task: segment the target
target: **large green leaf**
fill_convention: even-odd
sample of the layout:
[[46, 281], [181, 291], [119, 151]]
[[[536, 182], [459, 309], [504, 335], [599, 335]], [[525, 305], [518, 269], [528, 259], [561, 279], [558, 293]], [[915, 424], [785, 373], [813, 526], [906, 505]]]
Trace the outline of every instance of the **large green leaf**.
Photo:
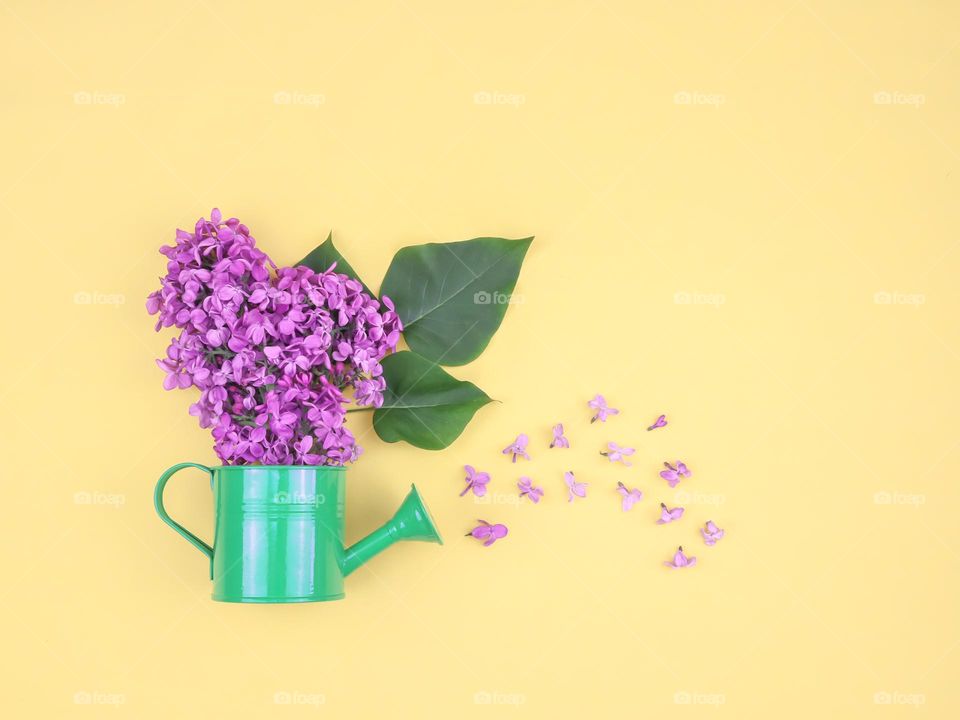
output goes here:
[[402, 351], [386, 357], [382, 363], [384, 376], [387, 384], [383, 406], [374, 412], [373, 425], [379, 437], [386, 442], [405, 441], [421, 449], [438, 450], [449, 446], [460, 434], [478, 409], [492, 400], [485, 393], [470, 382], [458, 380], [430, 361], [412, 352]]
[[427, 359], [447, 365], [464, 365], [480, 355], [502, 322], [525, 255], [533, 238], [514, 240], [498, 238], [477, 238], [461, 242], [428, 244], [403, 248], [394, 257], [381, 287], [381, 294], [391, 298], [404, 325], [404, 336], [409, 347]]
[[346, 275], [359, 281], [363, 286], [366, 293], [372, 296], [377, 297], [363, 282], [349, 263], [341, 254], [334, 245], [331, 232], [326, 240], [295, 265], [306, 266], [318, 273], [324, 272], [336, 261], [336, 267], [335, 272]]

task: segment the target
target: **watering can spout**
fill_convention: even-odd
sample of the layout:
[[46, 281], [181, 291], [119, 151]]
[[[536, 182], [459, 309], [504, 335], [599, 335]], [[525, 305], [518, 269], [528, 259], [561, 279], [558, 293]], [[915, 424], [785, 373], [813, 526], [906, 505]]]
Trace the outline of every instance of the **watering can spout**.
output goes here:
[[343, 562], [343, 576], [348, 575], [370, 559], [398, 541], [409, 540], [442, 543], [442, 539], [415, 485], [411, 485], [411, 489], [403, 502], [391, 519], [382, 526], [352, 546], [346, 549]]

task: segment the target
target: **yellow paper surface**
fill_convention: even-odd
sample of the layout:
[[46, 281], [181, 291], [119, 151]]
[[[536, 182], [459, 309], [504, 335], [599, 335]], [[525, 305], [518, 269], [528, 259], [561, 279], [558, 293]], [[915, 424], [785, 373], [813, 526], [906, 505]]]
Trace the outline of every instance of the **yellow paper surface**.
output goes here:
[[[213, 0], [45, 3], [4, 0], [0, 4], [0, 80], [3, 349], [0, 362], [2, 700], [6, 717], [694, 717], [956, 717], [960, 665], [958, 503], [958, 215], [960, 8], [953, 2], [511, 2], [232, 3]], [[406, 245], [479, 236], [535, 237], [504, 324], [478, 362], [451, 370], [501, 401], [482, 410], [455, 446], [436, 454], [378, 441], [365, 417], [350, 417], [366, 453], [348, 476], [348, 539], [355, 540], [385, 519], [416, 480], [447, 539], [444, 548], [412, 543], [394, 549], [348, 579], [346, 601], [324, 605], [252, 607], [212, 603], [205, 559], [153, 515], [152, 488], [162, 469], [183, 460], [215, 463], [209, 436], [187, 412], [192, 392], [164, 392], [155, 362], [168, 341], [143, 310], [165, 267], [157, 248], [215, 206], [242, 219], [278, 264], [293, 263], [333, 231], [334, 240], [367, 282], [377, 287], [395, 251]], [[184, 474], [168, 487], [170, 514], [206, 538], [212, 525], [211, 495], [201, 476]], [[691, 466], [682, 522], [656, 527], [658, 502], [678, 502], [656, 471], [677, 458]], [[492, 473], [490, 503], [459, 497], [465, 462]], [[509, 525], [510, 536], [488, 550], [464, 536], [477, 517]], [[632, 468], [611, 466], [597, 453], [611, 440], [638, 448]], [[539, 507], [515, 502], [518, 476], [530, 475], [547, 490]], [[513, 465], [500, 452], [521, 431], [531, 435], [532, 462]], [[586, 401], [599, 391], [622, 413], [591, 426]], [[672, 572], [661, 565], [681, 542], [700, 561], [694, 569]], [[588, 498], [568, 505], [561, 477], [567, 469], [589, 484]], [[728, 531], [717, 547], [704, 547], [696, 528], [711, 518]], [[646, 493], [631, 513], [620, 512], [617, 480]], [[572, 449], [546, 450], [555, 422], [565, 422]], [[660, 412], [669, 414], [668, 429], [644, 431]]]

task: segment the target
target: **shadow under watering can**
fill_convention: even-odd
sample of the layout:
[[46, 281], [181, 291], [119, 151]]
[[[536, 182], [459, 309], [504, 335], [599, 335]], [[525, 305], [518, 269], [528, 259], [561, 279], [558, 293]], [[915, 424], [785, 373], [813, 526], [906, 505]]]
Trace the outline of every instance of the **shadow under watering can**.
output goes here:
[[[344, 598], [343, 579], [358, 567], [398, 541], [415, 540], [442, 544], [442, 540], [415, 484], [391, 519], [351, 547], [344, 547], [344, 509], [346, 468], [322, 466], [227, 466], [209, 467], [195, 463], [182, 463], [169, 468], [158, 480], [154, 497], [156, 511], [163, 520], [209, 558], [214, 601], [248, 603], [285, 603], [326, 601]], [[197, 468], [210, 474], [214, 500], [214, 535], [212, 547], [170, 518], [163, 505], [163, 491], [170, 476], [185, 468]]]

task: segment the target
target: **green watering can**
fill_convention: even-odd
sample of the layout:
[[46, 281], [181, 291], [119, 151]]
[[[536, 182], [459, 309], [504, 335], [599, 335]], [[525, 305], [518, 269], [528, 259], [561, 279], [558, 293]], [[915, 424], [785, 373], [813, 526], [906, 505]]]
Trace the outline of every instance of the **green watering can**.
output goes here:
[[[322, 466], [220, 466], [211, 468], [197, 463], [178, 463], [163, 473], [156, 486], [154, 500], [158, 516], [210, 559], [210, 575], [213, 582], [213, 600], [246, 603], [286, 603], [336, 600], [344, 597], [343, 579], [368, 560], [400, 540], [414, 540], [443, 543], [415, 485], [389, 521], [349, 548], [344, 547], [345, 468]], [[197, 468], [211, 475], [215, 514], [213, 546], [208, 545], [169, 517], [163, 505], [163, 491], [170, 477], [183, 468]]]

